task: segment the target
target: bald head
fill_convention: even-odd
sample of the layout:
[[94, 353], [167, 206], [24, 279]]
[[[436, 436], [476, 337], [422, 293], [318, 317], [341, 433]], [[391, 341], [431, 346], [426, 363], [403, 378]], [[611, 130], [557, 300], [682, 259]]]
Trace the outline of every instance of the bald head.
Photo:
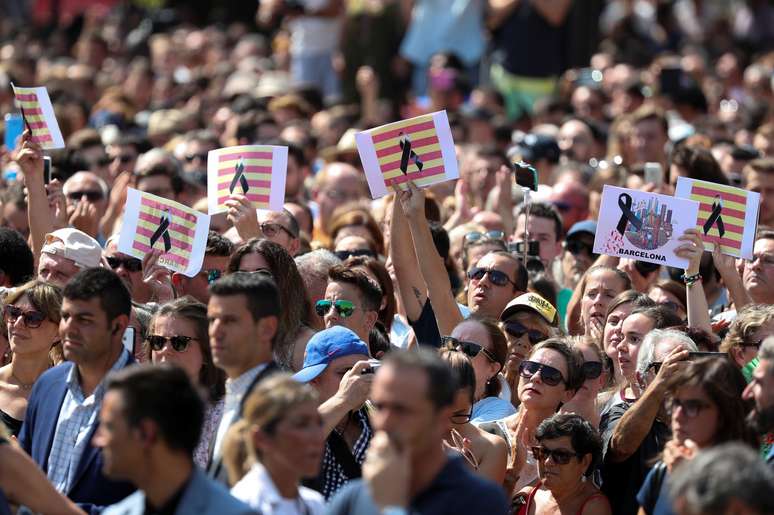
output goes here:
[[368, 198], [368, 189], [365, 175], [354, 167], [346, 163], [334, 162], [325, 166], [317, 175], [313, 193], [314, 199], [319, 204], [319, 210], [317, 226], [327, 234], [329, 230], [331, 216], [335, 208], [343, 204]]
[[562, 217], [564, 232], [566, 233], [575, 223], [587, 219], [589, 214], [589, 192], [585, 185], [567, 176], [567, 178], [555, 184], [548, 200], [556, 207]]

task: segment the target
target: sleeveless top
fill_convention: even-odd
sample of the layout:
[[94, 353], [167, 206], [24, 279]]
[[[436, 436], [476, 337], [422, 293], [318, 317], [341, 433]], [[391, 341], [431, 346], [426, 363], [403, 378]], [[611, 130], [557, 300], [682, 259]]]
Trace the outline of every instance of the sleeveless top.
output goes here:
[[[542, 484], [542, 482], [538, 482], [531, 490], [525, 504], [521, 506], [520, 510], [518, 511], [517, 515], [528, 515], [530, 506], [533, 500], [535, 494]], [[582, 515], [585, 508], [588, 503], [594, 499], [601, 497], [607, 499], [602, 492], [598, 492], [589, 496], [583, 503], [579, 509], [576, 515]]]
[[[0, 490], [0, 515], [11, 515], [11, 510], [8, 501], [1, 488]], [[8, 440], [4, 437], [0, 437], [0, 445], [9, 444]]]
[[0, 409], [0, 421], [6, 426], [8, 430], [14, 437], [18, 437], [20, 431], [23, 424], [23, 421], [16, 419], [12, 417]]

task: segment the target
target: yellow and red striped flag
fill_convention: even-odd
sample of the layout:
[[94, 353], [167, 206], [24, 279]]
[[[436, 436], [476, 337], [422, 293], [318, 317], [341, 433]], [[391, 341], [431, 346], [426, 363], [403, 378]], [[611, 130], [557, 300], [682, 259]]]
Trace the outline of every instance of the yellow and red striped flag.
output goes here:
[[678, 176], [675, 196], [694, 200], [700, 203], [696, 227], [700, 232], [706, 250], [713, 250], [715, 244], [719, 245], [722, 253], [747, 259], [752, 259], [753, 245], [757, 228], [760, 194], [742, 189]]
[[12, 84], [16, 102], [21, 111], [25, 126], [29, 128], [32, 134], [32, 140], [37, 143], [44, 149], [57, 149], [66, 147], [53, 110], [49, 96], [45, 87], [17, 87]]
[[288, 148], [284, 146], [252, 145], [244, 145], [218, 149], [208, 152], [208, 211], [210, 215], [226, 211], [225, 201], [233, 194], [245, 195], [257, 209], [281, 211], [284, 203]]
[[141, 259], [152, 250], [158, 250], [163, 253], [159, 258], [158, 263], [173, 271], [179, 272], [191, 277], [195, 276], [201, 268], [205, 252], [210, 220], [210, 216], [168, 199], [129, 188], [124, 213], [124, 221], [119, 240], [118, 251]]
[[455, 151], [447, 115], [445, 111], [437, 112], [389, 124], [356, 134], [356, 141], [361, 160], [368, 182], [372, 197], [378, 198], [398, 189], [399, 185], [409, 180], [422, 187], [449, 180], [457, 179], [459, 175]]

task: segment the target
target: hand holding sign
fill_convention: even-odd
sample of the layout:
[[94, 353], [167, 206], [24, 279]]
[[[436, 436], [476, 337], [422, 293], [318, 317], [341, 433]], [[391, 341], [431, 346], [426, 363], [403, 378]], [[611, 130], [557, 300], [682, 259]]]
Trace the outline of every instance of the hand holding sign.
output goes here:
[[284, 202], [287, 168], [288, 148], [283, 146], [253, 145], [245, 145], [218, 149], [208, 152], [208, 213], [212, 215], [229, 210], [228, 200], [235, 195], [241, 195], [253, 205], [253, 212], [257, 209], [282, 210]]
[[20, 109], [26, 128], [32, 133], [32, 139], [44, 149], [57, 149], [66, 147], [56, 119], [48, 93], [45, 87], [22, 88], [11, 84], [15, 96], [16, 102]]

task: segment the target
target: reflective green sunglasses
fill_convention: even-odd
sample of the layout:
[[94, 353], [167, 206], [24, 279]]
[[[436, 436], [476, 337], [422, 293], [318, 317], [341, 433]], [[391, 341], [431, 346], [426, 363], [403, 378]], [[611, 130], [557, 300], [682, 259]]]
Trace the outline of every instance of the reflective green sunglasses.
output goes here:
[[318, 316], [323, 317], [330, 312], [332, 306], [335, 309], [339, 316], [343, 318], [347, 318], [351, 316], [355, 309], [353, 302], [346, 300], [338, 300], [334, 301], [326, 300], [318, 300], [315, 306], [315, 310]]

